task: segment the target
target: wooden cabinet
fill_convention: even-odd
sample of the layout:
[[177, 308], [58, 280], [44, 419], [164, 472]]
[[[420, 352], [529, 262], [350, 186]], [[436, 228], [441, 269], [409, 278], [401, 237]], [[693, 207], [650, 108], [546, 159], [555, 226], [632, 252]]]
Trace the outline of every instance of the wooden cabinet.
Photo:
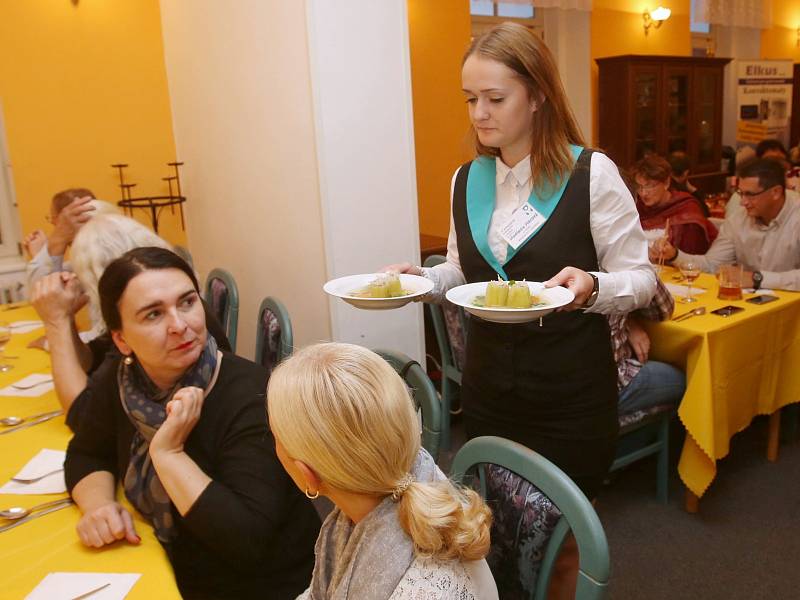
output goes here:
[[627, 55], [597, 59], [599, 75], [599, 144], [620, 167], [627, 168], [650, 151], [665, 156], [674, 151], [684, 151], [691, 157], [693, 173], [707, 173], [720, 171], [722, 123], [722, 99], [724, 67], [731, 60], [726, 58], [714, 58]]

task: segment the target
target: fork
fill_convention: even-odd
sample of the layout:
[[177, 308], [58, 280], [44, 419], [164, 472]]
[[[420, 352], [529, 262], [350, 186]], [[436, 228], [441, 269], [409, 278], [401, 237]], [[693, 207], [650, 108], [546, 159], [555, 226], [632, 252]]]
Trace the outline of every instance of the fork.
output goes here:
[[39, 386], [48, 383], [50, 383], [54, 380], [51, 378], [49, 379], [45, 379], [33, 384], [25, 385], [12, 384], [12, 388], [20, 390], [25, 390], [32, 389]]
[[38, 481], [53, 474], [58, 473], [63, 471], [63, 466], [62, 468], [56, 469], [33, 478], [24, 478], [12, 477], [11, 481], [18, 483], [27, 484], [33, 483]]

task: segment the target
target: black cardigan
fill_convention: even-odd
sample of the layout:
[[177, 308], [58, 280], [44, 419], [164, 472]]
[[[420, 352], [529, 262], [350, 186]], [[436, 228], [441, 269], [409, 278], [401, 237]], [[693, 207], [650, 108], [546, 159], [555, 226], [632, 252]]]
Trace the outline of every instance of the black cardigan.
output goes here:
[[[294, 598], [308, 586], [314, 561], [314, 545], [320, 524], [317, 514], [280, 465], [268, 427], [264, 398], [267, 375], [262, 367], [229, 353], [224, 353], [218, 379], [204, 403], [201, 417], [185, 444], [185, 451], [212, 480], [183, 518], [174, 510], [179, 535], [165, 547], [174, 569], [178, 586], [184, 598]], [[119, 359], [109, 357], [91, 379], [88, 405], [67, 450], [65, 477], [70, 493], [78, 482], [94, 471], [109, 471], [119, 481], [127, 471], [134, 428], [122, 408], [116, 376]]]

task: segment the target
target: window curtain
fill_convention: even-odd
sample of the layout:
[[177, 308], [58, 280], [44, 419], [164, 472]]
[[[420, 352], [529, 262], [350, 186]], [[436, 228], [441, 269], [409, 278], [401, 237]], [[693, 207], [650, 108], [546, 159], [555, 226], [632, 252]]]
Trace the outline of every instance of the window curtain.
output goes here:
[[498, 0], [504, 3], [532, 5], [536, 8], [550, 8], [571, 9], [583, 11], [592, 11], [592, 0]]
[[771, 0], [692, 0], [696, 22], [707, 23], [714, 25], [745, 27], [763, 29], [769, 29], [772, 25], [772, 7]]

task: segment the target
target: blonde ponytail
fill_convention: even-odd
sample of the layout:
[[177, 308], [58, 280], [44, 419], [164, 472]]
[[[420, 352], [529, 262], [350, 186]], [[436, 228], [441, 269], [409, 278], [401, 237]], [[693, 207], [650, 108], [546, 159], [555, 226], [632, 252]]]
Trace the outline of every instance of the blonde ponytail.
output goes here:
[[457, 487], [451, 482], [446, 480], [432, 483], [413, 482], [401, 496], [398, 507], [398, 514], [401, 526], [413, 541], [417, 554], [442, 559], [478, 560], [485, 557], [489, 550], [490, 542], [491, 511], [480, 496], [472, 490]]

